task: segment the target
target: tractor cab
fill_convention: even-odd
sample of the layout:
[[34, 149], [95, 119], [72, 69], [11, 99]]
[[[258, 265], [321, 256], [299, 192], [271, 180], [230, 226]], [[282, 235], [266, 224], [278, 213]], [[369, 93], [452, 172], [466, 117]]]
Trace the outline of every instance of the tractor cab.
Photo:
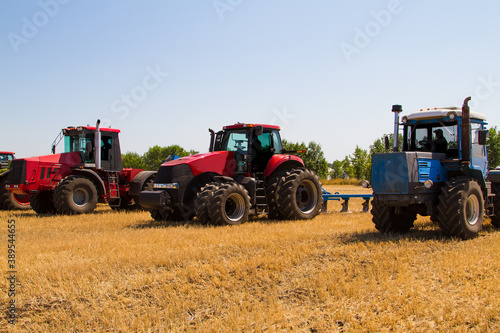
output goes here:
[[0, 169], [7, 169], [9, 166], [10, 160], [11, 162], [14, 158], [14, 153], [12, 152], [0, 151]]
[[272, 155], [282, 153], [282, 146], [279, 132], [280, 127], [271, 125], [236, 124], [229, 126], [225, 126], [222, 131], [218, 132], [215, 138], [215, 143], [211, 144], [211, 151], [225, 151], [234, 152], [234, 156], [236, 163], [236, 173], [263, 173]]
[[100, 169], [107, 171], [118, 172], [123, 170], [122, 163], [119, 139], [120, 130], [108, 128], [101, 129], [98, 127], [81, 126], [77, 127], [68, 127], [63, 129], [52, 145], [52, 153], [55, 153], [56, 146], [64, 138], [64, 153], [79, 152], [84, 167]]
[[[440, 161], [445, 160], [444, 165], [449, 164], [457, 164], [464, 159], [470, 160], [470, 168], [481, 171], [483, 178], [487, 178], [487, 164], [486, 139], [487, 131], [485, 130], [486, 122], [486, 118], [483, 114], [475, 112], [470, 112], [470, 135], [464, 136], [462, 134], [463, 120], [461, 108], [455, 107], [442, 108], [412, 113], [402, 118], [403, 130], [403, 151], [416, 152], [427, 152], [444, 154], [445, 156], [435, 155]], [[465, 152], [461, 149], [463, 137], [470, 138], [470, 149]]]

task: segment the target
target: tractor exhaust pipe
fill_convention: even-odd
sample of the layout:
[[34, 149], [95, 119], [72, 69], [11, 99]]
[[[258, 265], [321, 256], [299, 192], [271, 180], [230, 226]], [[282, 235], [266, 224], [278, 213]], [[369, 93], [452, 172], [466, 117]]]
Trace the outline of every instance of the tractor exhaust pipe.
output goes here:
[[462, 108], [462, 143], [461, 147], [462, 153], [462, 164], [469, 165], [471, 160], [471, 138], [470, 115], [470, 109], [468, 103], [471, 99], [471, 97], [467, 97], [464, 101]]
[[96, 128], [94, 146], [94, 158], [96, 170], [101, 168], [101, 140], [100, 123], [100, 119], [98, 119], [96, 124]]
[[209, 152], [213, 152], [214, 150], [214, 146], [215, 134], [214, 130], [213, 130], [209, 128], [210, 135], [210, 139]]
[[393, 105], [392, 108], [392, 113], [393, 111], [395, 115], [394, 122], [394, 128], [393, 147], [393, 151], [396, 152], [398, 151], [399, 141], [398, 143], [399, 137], [399, 115], [402, 111], [402, 106], [400, 105]]

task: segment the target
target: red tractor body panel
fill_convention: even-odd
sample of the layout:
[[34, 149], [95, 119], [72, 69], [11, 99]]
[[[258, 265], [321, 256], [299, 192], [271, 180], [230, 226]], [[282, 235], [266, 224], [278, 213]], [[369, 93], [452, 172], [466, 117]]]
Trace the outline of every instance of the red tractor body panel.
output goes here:
[[26, 177], [24, 183], [7, 185], [7, 188], [12, 192], [18, 194], [27, 194], [34, 193], [45, 190], [53, 190], [61, 180], [70, 174], [73, 168], [82, 163], [80, 155], [78, 152], [73, 152], [69, 153], [66, 153], [47, 155], [27, 158], [23, 159], [25, 162]]
[[298, 163], [302, 166], [304, 166], [304, 164], [303, 160], [299, 157], [295, 155], [290, 155], [276, 154], [271, 157], [264, 171], [264, 177], [268, 177], [270, 175], [281, 165], [288, 162], [293, 161]]
[[161, 166], [173, 166], [183, 164], [188, 164], [192, 171], [194, 177], [204, 173], [209, 172], [218, 174], [219, 175], [232, 177], [235, 173], [236, 167], [234, 156], [234, 152], [222, 151], [193, 155], [166, 162]]

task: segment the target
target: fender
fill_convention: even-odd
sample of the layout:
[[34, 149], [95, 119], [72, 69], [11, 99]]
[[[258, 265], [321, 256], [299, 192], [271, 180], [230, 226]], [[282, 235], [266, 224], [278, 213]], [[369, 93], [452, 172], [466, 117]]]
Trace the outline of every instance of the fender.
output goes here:
[[155, 176], [157, 172], [158, 171], [141, 171], [134, 177], [130, 183], [128, 195], [135, 197], [139, 197], [140, 193], [145, 182], [150, 178]]
[[96, 186], [96, 187], [99, 197], [107, 195], [106, 194], [106, 188], [104, 182], [101, 178], [95, 171], [88, 169], [73, 169], [71, 174], [74, 175], [81, 175], [85, 176], [91, 180], [93, 181]]
[[274, 171], [285, 165], [289, 168], [300, 167], [304, 167], [303, 161], [300, 157], [293, 155], [288, 155], [276, 154], [271, 157], [264, 171], [264, 177], [271, 175]]

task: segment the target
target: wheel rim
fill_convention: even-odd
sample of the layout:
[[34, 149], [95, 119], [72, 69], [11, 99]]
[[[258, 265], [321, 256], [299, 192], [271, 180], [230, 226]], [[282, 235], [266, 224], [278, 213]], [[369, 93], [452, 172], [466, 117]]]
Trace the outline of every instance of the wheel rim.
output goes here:
[[88, 191], [87, 190], [82, 188], [77, 188], [73, 193], [73, 201], [76, 206], [82, 207], [86, 205], [89, 201], [90, 196]]
[[479, 201], [476, 195], [470, 195], [467, 200], [466, 205], [466, 215], [467, 221], [470, 225], [474, 225], [478, 222], [479, 218], [479, 210], [480, 212], [479, 205]]
[[228, 219], [233, 222], [237, 222], [241, 219], [244, 214], [245, 210], [245, 202], [242, 196], [238, 194], [234, 193], [227, 198], [225, 205], [225, 212]]
[[307, 214], [314, 210], [317, 204], [318, 200], [318, 195], [315, 184], [311, 180], [306, 180], [299, 184], [297, 189], [296, 196], [296, 203], [302, 213]]

